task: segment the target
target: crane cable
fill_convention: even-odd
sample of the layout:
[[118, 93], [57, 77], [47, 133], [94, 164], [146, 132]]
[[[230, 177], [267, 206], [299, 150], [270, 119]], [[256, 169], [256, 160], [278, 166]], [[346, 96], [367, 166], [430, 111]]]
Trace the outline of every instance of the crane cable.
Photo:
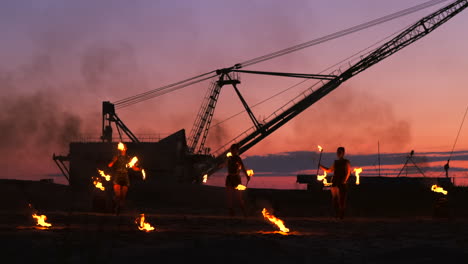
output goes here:
[[[366, 22], [328, 35], [300, 44], [275, 52], [252, 59], [235, 65], [241, 67], [246, 67], [294, 52], [312, 46], [335, 39], [359, 31], [375, 26], [418, 11], [446, 1], [448, 0], [433, 0], [387, 15], [383, 17]], [[117, 108], [122, 108], [168, 93], [172, 92], [217, 76], [216, 71], [211, 71], [206, 73], [164, 86], [139, 94], [113, 102]], [[209, 77], [205, 77], [205, 76], [215, 73], [215, 74]]]
[[281, 56], [312, 46], [331, 40], [350, 34], [355, 32], [360, 31], [379, 24], [404, 16], [429, 7], [448, 0], [433, 0], [402, 10], [392, 14], [357, 25], [313, 40], [290, 47], [282, 50], [258, 57], [241, 63], [241, 65], [245, 67]]
[[468, 112], [468, 105], [464, 115], [460, 126], [455, 140], [454, 144], [452, 148], [452, 150], [449, 156], [447, 164], [449, 162], [451, 158], [454, 151], [455, 146], [457, 142], [463, 125], [466, 118], [466, 116]]

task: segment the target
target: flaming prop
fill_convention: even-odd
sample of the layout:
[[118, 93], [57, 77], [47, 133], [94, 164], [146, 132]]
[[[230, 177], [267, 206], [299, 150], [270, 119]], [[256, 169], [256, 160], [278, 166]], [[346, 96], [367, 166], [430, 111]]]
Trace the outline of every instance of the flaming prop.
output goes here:
[[240, 184], [234, 189], [238, 190], [242, 190], [240, 191], [246, 190], [247, 187], [241, 184]]
[[362, 172], [362, 168], [356, 168], [354, 169], [356, 180], [356, 185], [359, 185], [360, 183], [360, 175], [358, 175]]
[[150, 225], [150, 224], [145, 222], [145, 216], [144, 214], [140, 214], [140, 215], [135, 221], [135, 223], [138, 225], [138, 229], [142, 231], [149, 232], [154, 230], [155, 228]]
[[135, 155], [131, 160], [126, 166], [127, 168], [131, 168], [135, 166], [135, 165], [138, 161], [138, 159]]
[[226, 155], [226, 157], [232, 157], [232, 153], [230, 152], [229, 151]]
[[208, 176], [206, 173], [203, 177], [203, 183], [206, 183], [208, 178]]
[[101, 180], [99, 178], [93, 177], [91, 178], [93, 178], [93, 182], [94, 186], [102, 191], [106, 190], [105, 189], [105, 188], [102, 184]]
[[434, 192], [442, 193], [442, 194], [446, 195], [449, 193], [441, 187], [437, 185], [432, 185], [431, 190]]
[[317, 173], [317, 176], [320, 168], [320, 164], [322, 155], [323, 149], [319, 144], [318, 147], [318, 148], [320, 152], [318, 164], [317, 171], [316, 175]]
[[250, 170], [247, 170], [247, 176], [251, 177], [252, 176], [254, 175], [254, 171], [252, 169], [248, 169]]
[[126, 150], [126, 146], [121, 142], [119, 142], [117, 147], [119, 151], [120, 150], [122, 151], [125, 150]]
[[101, 177], [105, 178], [107, 180], [105, 181], [110, 181], [111, 177], [110, 175], [106, 175], [104, 172], [104, 171], [98, 169], [98, 171]]
[[32, 217], [36, 219], [37, 223], [38, 226], [45, 227], [47, 228], [52, 226], [52, 224], [46, 222], [47, 218], [45, 215], [41, 215], [33, 214]]
[[264, 208], [262, 211], [262, 213], [265, 219], [270, 221], [270, 222], [274, 224], [279, 228], [281, 232], [285, 233], [289, 233], [287, 232], [291, 231], [287, 228], [285, 226], [283, 221], [277, 218], [271, 214]]
[[325, 170], [323, 175], [317, 175], [317, 179], [318, 181], [322, 181], [324, 186], [331, 186], [332, 184], [333, 183], [328, 183], [326, 176], [327, 176], [327, 172]]
[[142, 175], [142, 179], [145, 180], [146, 178], [146, 174], [144, 169], [141, 170]]

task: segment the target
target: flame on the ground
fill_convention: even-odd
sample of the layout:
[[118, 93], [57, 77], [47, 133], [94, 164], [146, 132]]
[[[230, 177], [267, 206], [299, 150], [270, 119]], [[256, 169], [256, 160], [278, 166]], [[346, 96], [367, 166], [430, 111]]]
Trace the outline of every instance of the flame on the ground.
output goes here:
[[431, 189], [433, 192], [444, 193], [442, 194], [446, 195], [449, 193], [441, 187], [437, 185], [432, 185]]
[[203, 183], [206, 183], [208, 178], [208, 176], [206, 173], [203, 177]]
[[41, 215], [33, 214], [32, 217], [36, 219], [37, 223], [37, 225], [44, 227], [49, 227], [53, 225], [51, 224], [46, 222], [47, 218], [45, 215]]
[[231, 151], [230, 153], [229, 151], [226, 155], [226, 157], [231, 157], [232, 155]]
[[354, 169], [356, 180], [356, 185], [359, 185], [360, 183], [360, 175], [358, 175], [362, 172], [362, 168], [356, 168]]
[[135, 155], [127, 165], [128, 168], [132, 168], [138, 161], [138, 159]]
[[142, 231], [149, 232], [154, 230], [155, 228], [149, 224], [150, 223], [145, 222], [145, 216], [144, 214], [140, 214], [140, 215], [135, 221], [135, 222], [138, 226], [138, 229]]
[[91, 178], [93, 178], [93, 182], [94, 186], [102, 191], [106, 190], [105, 189], [105, 188], [102, 184], [102, 183], [99, 178], [93, 177]]
[[144, 169], [141, 170], [142, 175], [142, 179], [145, 180], [146, 178], [146, 174]]
[[318, 148], [320, 152], [324, 149], [319, 145], [318, 144]]
[[241, 184], [239, 184], [235, 189], [239, 190], [243, 191], [241, 190], [246, 190], [247, 187]]
[[287, 228], [285, 226], [283, 221], [279, 219], [274, 216], [264, 208], [262, 211], [262, 213], [265, 219], [269, 220], [270, 222], [274, 224], [279, 228], [281, 232], [288, 233], [290, 230]]
[[327, 172], [325, 170], [323, 175], [317, 175], [317, 179], [318, 181], [322, 181], [324, 186], [331, 186], [332, 184], [333, 183], [328, 183], [326, 176], [327, 176]]
[[98, 171], [101, 176], [102, 177], [106, 179], [106, 181], [110, 181], [111, 177], [110, 175], [106, 175], [104, 172], [104, 171], [98, 169]]
[[122, 150], [122, 151], [126, 149], [126, 146], [121, 142], [119, 142], [117, 148], [119, 149], [117, 150]]
[[254, 175], [254, 171], [252, 169], [248, 169], [250, 170], [247, 170], [247, 175], [249, 176], [253, 176]]

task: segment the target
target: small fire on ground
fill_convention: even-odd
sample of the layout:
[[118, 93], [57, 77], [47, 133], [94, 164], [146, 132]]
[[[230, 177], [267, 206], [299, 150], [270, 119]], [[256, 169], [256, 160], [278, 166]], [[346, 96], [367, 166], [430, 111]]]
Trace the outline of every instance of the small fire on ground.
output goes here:
[[41, 215], [33, 214], [32, 217], [36, 219], [37, 223], [35, 224], [42, 227], [46, 227], [47, 228], [52, 226], [52, 224], [46, 222], [47, 218], [45, 215]]
[[262, 213], [265, 219], [270, 221], [272, 223], [277, 227], [279, 228], [281, 234], [286, 234], [290, 231], [289, 228], [285, 227], [284, 222], [280, 219], [277, 218], [269, 212], [268, 211], [265, 207], [262, 211]]
[[135, 221], [135, 222], [138, 226], [138, 229], [142, 231], [149, 232], [155, 230], [155, 228], [150, 224], [146, 222], [145, 221], [145, 216], [144, 214], [140, 214], [140, 215]]
[[446, 195], [449, 193], [441, 187], [437, 185], [432, 185], [431, 190], [434, 192], [441, 193], [445, 195]]
[[208, 175], [206, 173], [203, 177], [203, 183], [206, 183], [208, 179]]

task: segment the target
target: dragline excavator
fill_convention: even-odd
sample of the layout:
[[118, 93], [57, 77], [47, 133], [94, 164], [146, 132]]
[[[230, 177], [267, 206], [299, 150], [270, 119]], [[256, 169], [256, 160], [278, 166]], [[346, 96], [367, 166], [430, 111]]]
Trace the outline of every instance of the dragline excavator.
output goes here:
[[[229, 67], [213, 71], [179, 82], [161, 88], [157, 90], [148, 92], [115, 102], [117, 107], [122, 107], [154, 97], [163, 91], [164, 93], [178, 89], [206, 80], [216, 78], [211, 84], [204, 99], [187, 140], [188, 153], [195, 156], [199, 155], [205, 157], [198, 160], [202, 168], [200, 178], [203, 174], [209, 176], [222, 168], [231, 144], [236, 143], [240, 146], [240, 154], [245, 152], [332, 91], [349, 79], [425, 36], [443, 24], [468, 7], [468, 0], [457, 0], [424, 17], [385, 43], [369, 53], [357, 62], [349, 65], [346, 69], [338, 69], [328, 75], [251, 71], [241, 69], [253, 64], [252, 60]], [[314, 90], [308, 89], [273, 113], [261, 122], [258, 121], [237, 87], [240, 82], [238, 77], [238, 73], [247, 74], [258, 74], [301, 78], [318, 79], [318, 88]], [[232, 140], [228, 142], [218, 149], [212, 152], [205, 145], [206, 140], [216, 105], [221, 88], [231, 84], [254, 125]], [[139, 141], [115, 114], [114, 104], [104, 101], [103, 110], [103, 140], [111, 140], [110, 122], [115, 122], [117, 126], [121, 128], [134, 143]], [[301, 48], [299, 44], [297, 49], [285, 50], [284, 55]], [[257, 63], [266, 60], [267, 56], [258, 57]], [[273, 54], [270, 58], [281, 55], [281, 51]]]

